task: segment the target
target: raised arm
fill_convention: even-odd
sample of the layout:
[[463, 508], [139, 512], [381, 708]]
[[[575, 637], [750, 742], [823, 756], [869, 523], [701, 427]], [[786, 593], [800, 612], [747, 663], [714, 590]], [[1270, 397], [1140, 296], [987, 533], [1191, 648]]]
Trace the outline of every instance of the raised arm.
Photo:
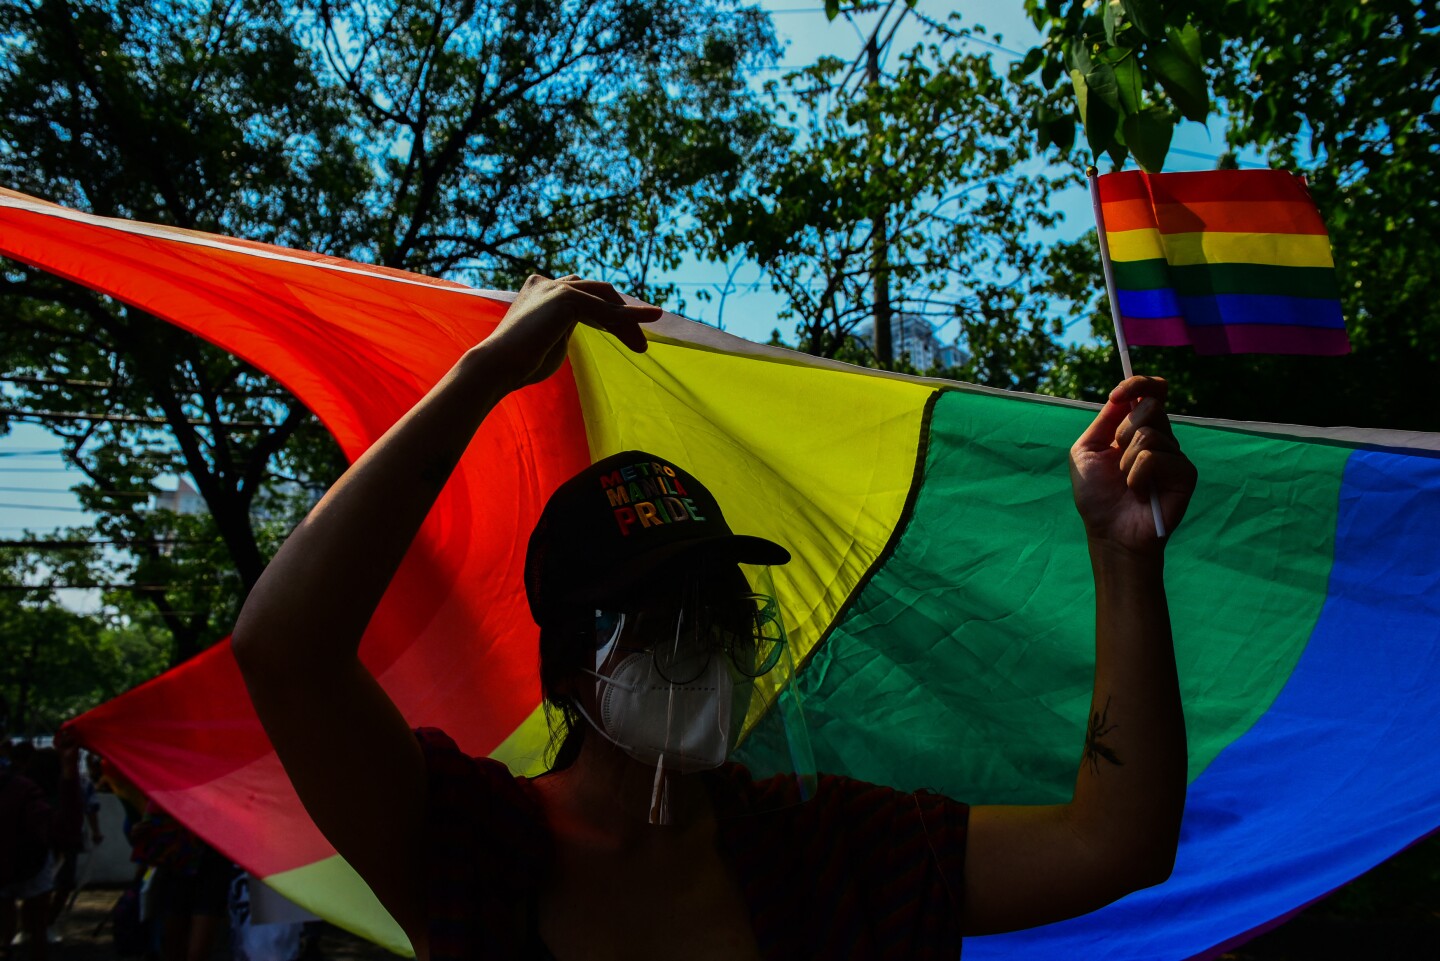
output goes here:
[[1070, 463], [1076, 503], [1085, 526], [1096, 590], [1096, 668], [1094, 689], [1073, 799], [1069, 804], [1049, 806], [983, 806], [972, 810], [966, 864], [964, 929], [970, 934], [994, 933], [1048, 923], [1091, 911], [1138, 889], [1165, 881], [1173, 866], [1186, 790], [1187, 748], [1163, 577], [1165, 541], [1156, 536], [1149, 502], [1151, 490], [1158, 492], [1167, 528], [1173, 532], [1184, 514], [1197, 479], [1194, 467], [1180, 451], [1164, 411], [1165, 382], [1137, 376], [1118, 385], [1091, 426], [1071, 448]]
[[261, 721], [311, 818], [407, 933], [420, 958], [428, 956], [419, 845], [426, 791], [422, 756], [406, 721], [357, 657], [360, 640], [384, 592], [434, 502], [485, 417], [508, 391], [545, 379], [560, 367], [572, 328], [579, 322], [608, 330], [633, 350], [645, 351], [646, 341], [639, 325], [660, 316], [657, 308], [627, 306], [611, 286], [570, 277], [555, 281], [532, 276], [490, 338], [468, 351], [436, 386], [349, 469], [289, 537], [247, 598], [233, 634], [233, 649]]

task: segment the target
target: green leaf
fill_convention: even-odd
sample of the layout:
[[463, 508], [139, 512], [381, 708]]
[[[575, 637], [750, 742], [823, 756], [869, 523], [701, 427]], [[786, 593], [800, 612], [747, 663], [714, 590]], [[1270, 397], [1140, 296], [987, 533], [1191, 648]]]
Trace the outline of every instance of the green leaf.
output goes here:
[[1084, 123], [1088, 108], [1089, 93], [1087, 83], [1084, 74], [1078, 69], [1070, 69], [1069, 74], [1071, 79], [1082, 124]]
[[1072, 70], [1070, 74], [1085, 131], [1087, 142], [1093, 154], [1098, 157], [1111, 146], [1119, 119], [1118, 111], [1090, 89], [1085, 77], [1079, 70]]
[[1090, 94], [1101, 99], [1114, 110], [1118, 112], [1120, 108], [1119, 94], [1117, 80], [1114, 68], [1106, 62], [1092, 62], [1091, 70], [1086, 74], [1086, 81]]
[[1103, 21], [1106, 40], [1113, 47], [1116, 43], [1116, 29], [1122, 8], [1116, 3], [1112, 3], [1107, 0], [1101, 0], [1103, 7]]
[[1210, 108], [1207, 83], [1199, 65], [1193, 62], [1177, 43], [1164, 42], [1153, 47], [1146, 48], [1145, 65], [1155, 77], [1186, 119], [1204, 123]]
[[1093, 65], [1088, 45], [1082, 36], [1071, 38], [1066, 47], [1066, 61], [1070, 70], [1078, 70], [1083, 74], [1089, 74]]
[[1169, 27], [1166, 31], [1167, 37], [1174, 43], [1178, 44], [1180, 48], [1194, 65], [1198, 68], [1203, 67], [1203, 60], [1201, 36], [1196, 26], [1192, 23], [1188, 23], [1182, 28]]
[[1123, 0], [1126, 16], [1139, 32], [1147, 38], [1154, 38], [1161, 35], [1164, 24], [1163, 16], [1156, 0]]
[[1172, 138], [1174, 123], [1172, 116], [1162, 108], [1153, 106], [1125, 118], [1122, 127], [1126, 144], [1140, 165], [1146, 172], [1155, 173], [1161, 171]]
[[1122, 112], [1127, 115], [1137, 114], [1140, 110], [1144, 90], [1143, 75], [1136, 56], [1132, 54], [1114, 64], [1113, 70], [1116, 81], [1120, 107]]
[[1074, 143], [1076, 116], [1073, 110], [1068, 110], [1062, 114], [1056, 112], [1048, 106], [1042, 106], [1037, 109], [1032, 117], [1032, 125], [1037, 131], [1038, 148], [1043, 151], [1047, 145], [1053, 145], [1062, 153], [1068, 153]]
[[1049, 90], [1053, 88], [1062, 75], [1064, 65], [1059, 58], [1051, 57], [1045, 61], [1041, 73], [1041, 84], [1044, 89]]
[[1051, 129], [1051, 125], [1047, 122], [1041, 122], [1034, 125], [1037, 132], [1036, 145], [1037, 143], [1037, 152], [1042, 153], [1049, 144], [1053, 143]]
[[[1111, 159], [1113, 165], [1113, 169], [1118, 170], [1122, 168], [1129, 153], [1124, 145], [1114, 140], [1106, 150]], [[1097, 151], [1097, 160], [1099, 155]]]
[[1073, 116], [1067, 116], [1053, 121], [1050, 126], [1050, 139], [1062, 153], [1067, 153], [1074, 147], [1076, 126]]
[[1038, 0], [1025, 0], [1025, 9], [1037, 30], [1042, 29], [1046, 24], [1049, 18], [1049, 14]]
[[1011, 80], [1016, 80], [1026, 77], [1033, 73], [1045, 63], [1045, 50], [1039, 47], [1034, 47], [1029, 50], [1023, 60], [1011, 66], [1010, 73]]

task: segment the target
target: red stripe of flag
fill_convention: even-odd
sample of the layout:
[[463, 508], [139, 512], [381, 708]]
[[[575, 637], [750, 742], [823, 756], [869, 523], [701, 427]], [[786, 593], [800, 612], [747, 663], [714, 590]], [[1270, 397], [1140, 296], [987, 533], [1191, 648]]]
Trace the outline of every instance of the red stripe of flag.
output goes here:
[[1157, 204], [1232, 201], [1238, 202], [1271, 201], [1314, 203], [1302, 178], [1288, 171], [1276, 170], [1224, 170], [1158, 174], [1150, 175], [1140, 171], [1126, 171], [1097, 178], [1102, 203], [1141, 199]]

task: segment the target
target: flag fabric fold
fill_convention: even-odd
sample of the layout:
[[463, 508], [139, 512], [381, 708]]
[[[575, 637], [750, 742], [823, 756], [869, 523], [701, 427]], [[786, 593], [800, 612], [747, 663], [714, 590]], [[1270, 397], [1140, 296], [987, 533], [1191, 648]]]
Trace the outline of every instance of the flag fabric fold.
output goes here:
[[[519, 575], [526, 535], [549, 491], [577, 469], [621, 449], [643, 448], [686, 465], [718, 495], [735, 530], [773, 537], [793, 552], [780, 583], [818, 762], [823, 769], [905, 789], [927, 787], [973, 803], [1050, 803], [1068, 798], [1084, 735], [1093, 669], [1093, 597], [1082, 529], [1074, 516], [1063, 452], [1093, 416], [1091, 406], [853, 368], [755, 344], [667, 315], [650, 333], [651, 351], [637, 356], [596, 331], [579, 329], [561, 372], [508, 398], [482, 428], [403, 564], [363, 642], [360, 654], [411, 724], [444, 727], [468, 752], [498, 756], [518, 772], [541, 768], [547, 738], [536, 678], [536, 629], [527, 617]], [[1170, 549], [1167, 576], [1190, 743], [1190, 789], [1177, 868], [1171, 880], [1082, 918], [1021, 933], [969, 940], [967, 958], [1202, 959], [1293, 912], [1440, 826], [1440, 728], [1440, 437], [1179, 419], [1176, 432], [1201, 471], [1201, 487]], [[354, 459], [503, 315], [508, 296], [296, 252], [75, 213], [8, 192], [0, 195], [0, 253], [102, 291], [194, 332], [275, 375], [318, 415]], [[303, 813], [252, 712], [226, 643], [79, 719], [77, 732], [212, 844], [301, 905], [403, 953], [406, 939]], [[1254, 288], [1243, 270], [1188, 281], [1204, 285]], [[1315, 237], [1315, 225], [1294, 202], [1280, 210]], [[1180, 208], [1165, 208], [1165, 223], [1188, 225]]]
[[1098, 177], [1099, 215], [1115, 289], [1111, 290], [1127, 342], [1132, 345], [1167, 346], [1191, 345], [1201, 354], [1247, 353], [1341, 354], [1349, 351], [1327, 231], [1302, 178], [1281, 170], [1251, 170], [1153, 174], [1130, 170]]

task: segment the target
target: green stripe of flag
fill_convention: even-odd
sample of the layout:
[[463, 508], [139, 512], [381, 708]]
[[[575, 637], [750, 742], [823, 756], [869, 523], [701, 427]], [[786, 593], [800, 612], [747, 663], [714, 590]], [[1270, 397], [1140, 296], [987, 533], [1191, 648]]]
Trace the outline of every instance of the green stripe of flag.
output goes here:
[[[927, 787], [976, 803], [1049, 803], [1067, 800], [1073, 788], [1093, 684], [1093, 589], [1083, 529], [1075, 514], [1064, 453], [1093, 416], [1091, 411], [948, 391], [934, 407], [924, 480], [909, 522], [894, 551], [798, 677], [819, 768], [903, 788]], [[1270, 707], [1305, 647], [1325, 599], [1342, 471], [1350, 450], [1181, 424], [1176, 430], [1203, 478], [1166, 566], [1179, 669], [1188, 718], [1191, 780]], [[766, 758], [746, 757], [757, 770], [767, 770]], [[1275, 511], [1276, 495], [1294, 501]]]
[[1203, 296], [1217, 294], [1252, 294], [1293, 296], [1336, 300], [1339, 296], [1333, 268], [1319, 267], [1288, 267], [1259, 264], [1207, 264], [1171, 266], [1159, 258], [1141, 261], [1117, 262], [1112, 264], [1117, 290], [1149, 290], [1173, 287], [1180, 296]]

